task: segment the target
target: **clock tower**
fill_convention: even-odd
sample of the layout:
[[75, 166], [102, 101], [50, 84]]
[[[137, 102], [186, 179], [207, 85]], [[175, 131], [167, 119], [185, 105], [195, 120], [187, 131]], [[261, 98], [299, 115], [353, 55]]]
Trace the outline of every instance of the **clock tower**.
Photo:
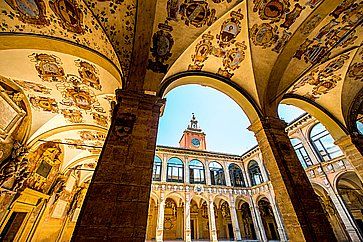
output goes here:
[[206, 146], [205, 133], [203, 132], [202, 131], [198, 125], [198, 122], [195, 117], [194, 113], [192, 113], [192, 118], [186, 130], [184, 130], [183, 134], [179, 142], [180, 147], [182, 148], [198, 150], [206, 150]]

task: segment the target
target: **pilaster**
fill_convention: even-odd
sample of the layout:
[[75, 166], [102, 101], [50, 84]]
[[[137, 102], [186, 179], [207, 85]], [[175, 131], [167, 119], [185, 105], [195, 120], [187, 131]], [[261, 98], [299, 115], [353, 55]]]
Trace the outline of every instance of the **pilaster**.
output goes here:
[[316, 195], [308, 178], [296, 155], [285, 130], [287, 124], [277, 118], [267, 117], [265, 119], [257, 121], [251, 125], [249, 129], [254, 132], [262, 154], [264, 164], [269, 172], [271, 183], [275, 192], [275, 198], [283, 219], [287, 235], [290, 241], [336, 241], [333, 230]]

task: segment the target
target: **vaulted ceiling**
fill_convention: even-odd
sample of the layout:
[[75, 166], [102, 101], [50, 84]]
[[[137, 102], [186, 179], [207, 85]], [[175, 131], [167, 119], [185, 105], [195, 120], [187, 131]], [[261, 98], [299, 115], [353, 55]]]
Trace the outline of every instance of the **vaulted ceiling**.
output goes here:
[[[160, 86], [173, 76], [182, 73], [208, 73], [221, 78], [244, 90], [265, 115], [274, 115], [278, 104], [284, 96], [303, 98], [329, 111], [341, 124], [346, 125], [350, 107], [363, 86], [363, 50], [362, 43], [363, 1], [359, 0], [161, 0], [150, 1], [132, 0], [7, 0], [1, 2], [0, 23], [0, 74], [2, 79], [16, 84], [27, 97], [32, 112], [31, 129], [27, 132], [30, 140], [56, 141], [74, 148], [76, 143], [97, 147], [103, 142], [103, 135], [81, 135], [82, 127], [73, 124], [81, 124], [96, 132], [105, 133], [108, 127], [110, 103], [115, 89], [121, 87], [157, 94]], [[55, 79], [42, 75], [43, 64], [49, 62], [56, 66]], [[92, 156], [95, 151], [81, 149], [81, 157], [75, 157], [70, 147], [68, 162]], [[194, 83], [205, 84], [202, 78], [195, 77]], [[58, 128], [63, 138], [53, 131]], [[69, 127], [63, 130], [59, 127]]]

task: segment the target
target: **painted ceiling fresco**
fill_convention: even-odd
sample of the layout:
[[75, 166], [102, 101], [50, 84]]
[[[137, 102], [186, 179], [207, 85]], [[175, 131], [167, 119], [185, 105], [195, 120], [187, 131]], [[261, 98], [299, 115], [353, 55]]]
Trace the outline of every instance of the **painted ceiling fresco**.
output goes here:
[[117, 66], [119, 66], [118, 58], [110, 41], [108, 36], [104, 32], [98, 21], [93, 15], [92, 11], [89, 10], [83, 1], [71, 0], [51, 0], [23, 1], [7, 0], [0, 2], [1, 11], [0, 16], [0, 22], [1, 32], [14, 33], [28, 33], [38, 35], [49, 36], [66, 40], [87, 47], [100, 53], [109, 59]]
[[[93, 160], [98, 160], [94, 156], [98, 156], [105, 139], [111, 116], [111, 102], [115, 99], [113, 91], [121, 86], [120, 82], [103, 68], [80, 58], [56, 52], [18, 49], [20, 50], [6, 50], [0, 51], [0, 55], [4, 57], [0, 67], [0, 73], [3, 78], [17, 86], [24, 92], [26, 101], [31, 108], [27, 111], [31, 119], [27, 142], [30, 147], [37, 147], [42, 144], [49, 142], [63, 146], [63, 166], [75, 159], [82, 159], [89, 156], [93, 156]], [[19, 66], [23, 68], [7, 68], [11, 66]]]
[[345, 78], [349, 74], [348, 69], [351, 69], [350, 64], [358, 49], [355, 49], [349, 52], [344, 53], [330, 60], [325, 63], [314, 68], [305, 75], [290, 89], [288, 93], [297, 94], [313, 101], [330, 110], [331, 110], [332, 114], [338, 117], [342, 120], [344, 119], [342, 115], [341, 110], [336, 108], [341, 106], [341, 95]]

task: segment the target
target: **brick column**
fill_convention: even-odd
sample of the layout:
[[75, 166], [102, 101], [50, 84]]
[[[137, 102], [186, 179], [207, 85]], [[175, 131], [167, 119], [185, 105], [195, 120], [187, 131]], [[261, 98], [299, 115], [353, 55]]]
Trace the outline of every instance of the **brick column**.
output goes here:
[[336, 241], [333, 230], [330, 224], [306, 174], [297, 157], [285, 131], [286, 123], [277, 118], [268, 117], [263, 120], [259, 120], [252, 124], [249, 129], [254, 132], [263, 157], [264, 164], [269, 172], [272, 185], [275, 192], [275, 198], [283, 220], [289, 241]]
[[[353, 142], [353, 140], [351, 136], [346, 136], [341, 138], [335, 142], [340, 148], [344, 154], [346, 158], [355, 169], [358, 176], [363, 183], [363, 164], [362, 159], [363, 161], [362, 153], [361, 153], [359, 145], [356, 146]], [[356, 138], [355, 140], [357, 144], [358, 142], [358, 138]]]
[[117, 104], [114, 109], [111, 126], [90, 185], [75, 229], [73, 234], [72, 241], [106, 240], [111, 241], [145, 241], [148, 212], [149, 200], [151, 188], [153, 162], [155, 153], [156, 140], [160, 109], [164, 102], [161, 98], [137, 92], [116, 90]]

